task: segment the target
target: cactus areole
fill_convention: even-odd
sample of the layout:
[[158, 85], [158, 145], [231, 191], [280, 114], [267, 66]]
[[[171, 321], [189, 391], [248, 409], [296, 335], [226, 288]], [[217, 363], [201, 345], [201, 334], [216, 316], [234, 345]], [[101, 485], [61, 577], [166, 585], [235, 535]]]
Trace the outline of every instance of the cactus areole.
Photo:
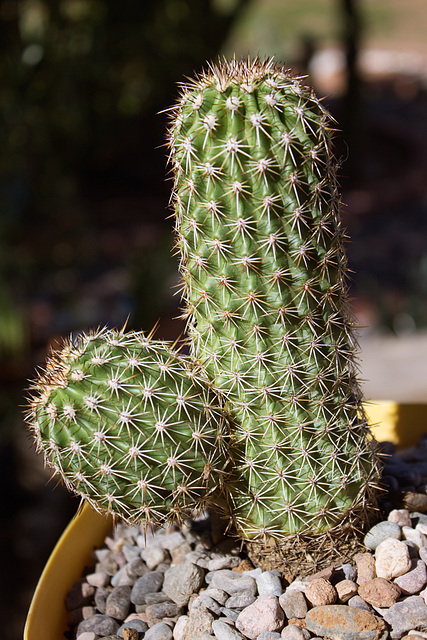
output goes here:
[[302, 532], [322, 533], [360, 516], [370, 498], [371, 486], [378, 474], [377, 458], [367, 430], [354, 361], [356, 342], [347, 303], [346, 262], [331, 141], [331, 119], [317, 98], [287, 71], [270, 60], [249, 62], [229, 61], [211, 68], [182, 89], [180, 100], [173, 113], [169, 137], [175, 179], [174, 194], [177, 233], [189, 333], [194, 357], [203, 364], [212, 382], [227, 398], [226, 409], [233, 420], [234, 440], [241, 445], [230, 488], [231, 512], [241, 536], [251, 539], [267, 534], [275, 539]]
[[36, 380], [28, 416], [39, 447], [69, 487], [90, 501], [98, 510], [113, 512], [128, 521], [157, 524], [180, 519], [207, 506], [224, 509], [239, 536], [255, 545], [273, 541], [278, 548], [290, 550], [303, 539], [316, 557], [318, 544], [328, 552], [339, 539], [348, 541], [362, 527], [375, 503], [375, 485], [380, 473], [379, 457], [365, 421], [355, 359], [357, 344], [347, 296], [346, 262], [331, 141], [332, 120], [317, 98], [288, 71], [271, 60], [222, 61], [183, 86], [176, 106], [172, 109], [168, 140], [175, 181], [173, 191], [177, 244], [183, 281], [183, 298], [191, 355], [185, 358], [168, 345], [145, 339], [142, 334], [102, 331], [68, 342]]

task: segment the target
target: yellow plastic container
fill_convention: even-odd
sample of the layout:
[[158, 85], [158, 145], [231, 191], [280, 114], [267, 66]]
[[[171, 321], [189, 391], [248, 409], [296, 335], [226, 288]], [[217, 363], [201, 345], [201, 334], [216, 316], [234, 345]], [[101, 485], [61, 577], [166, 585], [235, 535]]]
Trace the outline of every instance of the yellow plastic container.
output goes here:
[[[67, 593], [73, 584], [81, 575], [84, 568], [89, 562], [91, 553], [96, 546], [100, 546], [112, 525], [112, 519], [100, 516], [86, 504], [67, 527], [58, 542], [41, 576], [30, 607], [24, 631], [24, 640], [63, 640], [67, 616], [64, 604]], [[415, 404], [399, 404], [389, 401], [371, 402], [365, 406], [368, 416], [368, 422], [372, 427], [372, 432], [378, 441], [390, 441], [396, 443], [400, 449], [413, 445], [427, 430], [427, 405]]]

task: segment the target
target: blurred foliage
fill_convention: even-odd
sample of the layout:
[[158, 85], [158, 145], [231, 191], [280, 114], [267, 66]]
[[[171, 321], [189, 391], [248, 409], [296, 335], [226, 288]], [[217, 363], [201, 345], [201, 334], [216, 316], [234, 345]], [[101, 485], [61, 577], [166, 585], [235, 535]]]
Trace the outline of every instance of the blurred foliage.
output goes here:
[[[5, 415], [10, 383], [22, 385], [49, 337], [86, 327], [97, 322], [122, 323], [131, 312], [134, 321], [155, 322], [165, 302], [164, 287], [169, 286], [164, 247], [170, 250], [161, 233], [152, 231], [153, 221], [158, 226], [165, 216], [170, 184], [165, 182], [166, 151], [163, 146], [166, 115], [157, 115], [175, 99], [177, 81], [217, 56], [237, 16], [248, 0], [0, 0], [0, 412]], [[141, 294], [148, 296], [149, 305], [138, 298]]]
[[135, 120], [151, 116], [165, 104], [177, 79], [217, 54], [233, 20], [246, 1], [204, 0], [157, 0], [152, 2], [132, 0], [3, 0], [0, 4], [0, 74], [2, 87], [0, 107], [2, 117], [0, 175], [5, 176], [25, 174], [38, 192], [62, 195], [73, 186], [76, 179], [92, 163], [124, 147], [134, 137], [141, 138], [144, 131], [134, 129]]

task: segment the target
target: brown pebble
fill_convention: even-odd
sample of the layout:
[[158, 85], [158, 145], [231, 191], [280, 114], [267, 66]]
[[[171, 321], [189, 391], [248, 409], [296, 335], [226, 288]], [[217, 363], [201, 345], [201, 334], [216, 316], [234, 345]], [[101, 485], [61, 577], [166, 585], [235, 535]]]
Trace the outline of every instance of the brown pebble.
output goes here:
[[304, 580], [304, 582], [311, 582], [318, 579], [323, 578], [329, 581], [333, 574], [335, 570], [335, 568], [332, 564], [324, 569], [314, 574], [307, 576]]
[[324, 578], [318, 578], [309, 582], [305, 591], [304, 594], [310, 605], [314, 607], [334, 604], [337, 600], [337, 592], [334, 586], [329, 581]]
[[401, 594], [401, 589], [394, 583], [384, 578], [375, 578], [362, 584], [359, 588], [359, 596], [371, 605], [382, 608], [388, 608], [396, 603]]
[[232, 572], [233, 571], [240, 573], [244, 573], [242, 572], [255, 569], [253, 565], [249, 559], [243, 559], [237, 567], [232, 568]]
[[367, 552], [358, 553], [354, 556], [354, 560], [356, 564], [357, 572], [357, 583], [361, 585], [366, 582], [375, 578], [376, 576], [375, 563], [375, 559], [373, 555]]
[[287, 624], [291, 625], [291, 624], [305, 629], [306, 628], [306, 624], [305, 619], [297, 618], [290, 618], [287, 620]]
[[415, 511], [423, 513], [427, 513], [427, 494], [425, 493], [406, 492], [402, 492], [401, 497], [402, 503], [404, 507], [410, 511]]
[[122, 629], [123, 639], [124, 640], [138, 640], [139, 638], [139, 634], [138, 630], [133, 628], [127, 627], [126, 627]]
[[335, 588], [337, 592], [338, 599], [341, 603], [345, 603], [355, 595], [356, 595], [358, 591], [358, 587], [356, 583], [351, 580], [347, 580], [345, 579], [335, 584]]

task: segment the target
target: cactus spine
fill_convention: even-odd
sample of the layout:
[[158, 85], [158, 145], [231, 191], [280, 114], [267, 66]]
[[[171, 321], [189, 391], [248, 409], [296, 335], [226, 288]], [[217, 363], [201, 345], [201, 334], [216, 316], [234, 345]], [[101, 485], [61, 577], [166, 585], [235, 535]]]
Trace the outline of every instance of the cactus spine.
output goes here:
[[29, 417], [39, 449], [45, 452], [47, 461], [63, 478], [68, 488], [80, 495], [99, 511], [112, 513], [131, 523], [138, 521], [157, 525], [181, 519], [204, 509], [207, 501], [213, 502], [212, 493], [220, 490], [227, 461], [226, 452], [227, 426], [217, 397], [206, 382], [202, 372], [183, 356], [179, 356], [165, 343], [152, 341], [141, 333], [124, 333], [116, 331], [98, 331], [67, 343], [48, 360], [47, 366], [35, 384]]
[[346, 264], [331, 141], [331, 119], [316, 97], [280, 66], [257, 60], [250, 62], [229, 61], [213, 67], [182, 88], [180, 99], [173, 112], [168, 138], [175, 177], [174, 194], [177, 233], [192, 354], [205, 368], [214, 386], [226, 396], [226, 409], [233, 421], [233, 437], [242, 452], [235, 462], [230, 492], [232, 517], [241, 536], [250, 540], [267, 536], [279, 539], [295, 534], [319, 534], [357, 522], [363, 516], [378, 474], [378, 460], [365, 423], [354, 361], [356, 341], [347, 305]]
[[331, 119], [316, 97], [279, 64], [257, 60], [220, 63], [182, 87], [180, 99], [173, 109], [168, 138], [175, 177], [173, 198], [191, 357], [180, 356], [170, 346], [147, 339], [142, 334], [101, 331], [69, 343], [49, 363], [36, 382], [28, 417], [38, 444], [67, 484], [100, 510], [111, 511], [130, 522], [141, 520], [155, 524], [181, 519], [197, 509], [228, 504], [228, 513], [240, 536], [249, 541], [277, 540], [284, 547], [305, 537], [326, 547], [338, 537], [350, 542], [373, 500], [380, 467], [376, 450], [365, 421], [355, 362], [356, 339], [347, 301], [346, 263], [331, 142]]

